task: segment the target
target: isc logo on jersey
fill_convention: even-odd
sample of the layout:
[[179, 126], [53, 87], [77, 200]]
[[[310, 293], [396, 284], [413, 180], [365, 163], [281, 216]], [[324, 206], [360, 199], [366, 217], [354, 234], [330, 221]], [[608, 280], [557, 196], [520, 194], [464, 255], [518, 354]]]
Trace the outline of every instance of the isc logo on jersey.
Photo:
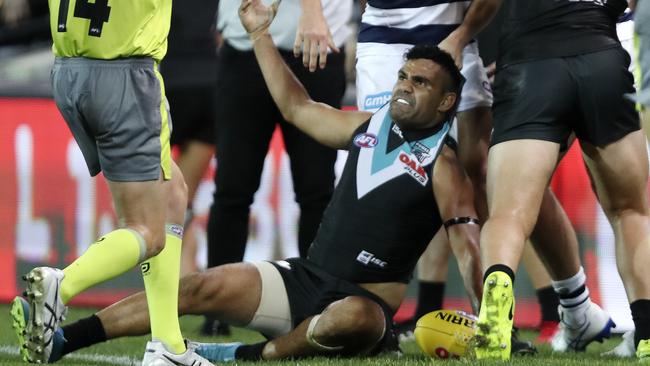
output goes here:
[[376, 146], [378, 142], [377, 136], [371, 133], [362, 133], [357, 135], [356, 135], [353, 140], [354, 145], [355, 145], [361, 148], [372, 148]]
[[403, 163], [403, 166], [407, 173], [417, 181], [424, 187], [428, 181], [428, 176], [424, 169], [416, 159], [402, 151], [399, 156], [399, 160]]
[[417, 343], [422, 352], [429, 356], [439, 358], [458, 358], [464, 356], [467, 352], [468, 346], [476, 331], [476, 324], [477, 318], [473, 315], [461, 311], [447, 310], [439, 310], [426, 314], [417, 321], [414, 335]]

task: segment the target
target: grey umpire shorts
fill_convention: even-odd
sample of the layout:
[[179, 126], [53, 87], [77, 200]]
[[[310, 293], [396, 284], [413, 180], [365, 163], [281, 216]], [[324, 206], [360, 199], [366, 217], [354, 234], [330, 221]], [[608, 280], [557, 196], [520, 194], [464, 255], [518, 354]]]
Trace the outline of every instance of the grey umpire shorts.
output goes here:
[[165, 96], [162, 78], [153, 59], [147, 58], [131, 58], [112, 60], [96, 60], [84, 58], [56, 58], [52, 73], [53, 94], [58, 108], [63, 116], [82, 152], [91, 175], [95, 176], [101, 171], [108, 180], [122, 182], [158, 180], [162, 169], [164, 180], [171, 179], [171, 166], [170, 143], [171, 121]]
[[640, 71], [640, 88], [638, 91], [636, 101], [646, 107], [650, 107], [650, 0], [638, 0], [634, 15], [635, 29], [638, 39], [638, 47], [637, 52], [638, 64]]

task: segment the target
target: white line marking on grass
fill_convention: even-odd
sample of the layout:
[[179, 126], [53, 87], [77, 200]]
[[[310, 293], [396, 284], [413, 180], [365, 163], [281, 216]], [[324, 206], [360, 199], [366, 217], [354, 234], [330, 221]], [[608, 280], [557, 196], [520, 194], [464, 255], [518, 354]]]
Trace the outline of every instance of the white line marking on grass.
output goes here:
[[[91, 362], [100, 362], [118, 365], [133, 366], [141, 364], [141, 360], [126, 356], [118, 356], [99, 354], [87, 354], [79, 353], [77, 354], [71, 354], [64, 357], [64, 359], [71, 360]], [[0, 345], [0, 354], [19, 355], [18, 347], [4, 345]]]

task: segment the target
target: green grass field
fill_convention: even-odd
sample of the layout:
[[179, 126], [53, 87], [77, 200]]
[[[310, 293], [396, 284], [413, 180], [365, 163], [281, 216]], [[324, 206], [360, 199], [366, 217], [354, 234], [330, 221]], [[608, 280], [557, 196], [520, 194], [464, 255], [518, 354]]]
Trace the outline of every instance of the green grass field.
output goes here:
[[[57, 364], [62, 366], [83, 365], [138, 365], [143, 352], [147, 337], [138, 337], [115, 340], [83, 350], [68, 356]], [[265, 362], [266, 365], [314, 365], [318, 366], [343, 365], [362, 365], [366, 366], [393, 365], [430, 365], [434, 364], [447, 365], [471, 364], [475, 365], [490, 365], [505, 364], [501, 362], [479, 362], [475, 360], [442, 361], [432, 360], [420, 354], [414, 342], [402, 343], [405, 355], [399, 358], [391, 356], [371, 358], [337, 359], [316, 358], [282, 362]], [[590, 366], [605, 365], [619, 365], [636, 363], [636, 359], [622, 360], [601, 357], [600, 353], [614, 347], [620, 341], [620, 337], [616, 337], [602, 344], [591, 344], [586, 353], [578, 354], [552, 354], [548, 346], [539, 347], [540, 352], [537, 356], [515, 358], [510, 363], [516, 365], [536, 366], [540, 365], [586, 365]], [[18, 350], [15, 337], [11, 325], [8, 306], [0, 305], [0, 366], [16, 366], [25, 364], [18, 358]], [[255, 342], [263, 339], [258, 334], [249, 331], [236, 329], [233, 336], [225, 338], [211, 338], [199, 337], [198, 330], [202, 319], [198, 317], [184, 317], [181, 324], [185, 336], [193, 340], [214, 341], [234, 341]], [[81, 309], [70, 309], [68, 317], [69, 321], [91, 314], [93, 310]], [[525, 330], [522, 334], [523, 339], [531, 339], [535, 337], [536, 333]], [[254, 364], [241, 362], [240, 365]]]

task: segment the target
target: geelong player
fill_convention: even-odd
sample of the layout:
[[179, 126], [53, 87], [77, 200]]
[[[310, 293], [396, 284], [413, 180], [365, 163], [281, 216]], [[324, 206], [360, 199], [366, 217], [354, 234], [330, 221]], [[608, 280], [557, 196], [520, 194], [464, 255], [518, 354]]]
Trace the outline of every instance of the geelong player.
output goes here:
[[91, 176], [103, 172], [111, 192], [119, 221], [119, 228], [99, 238], [84, 254], [63, 270], [45, 267], [36, 268], [26, 275], [28, 304], [21, 298], [15, 298], [12, 308], [15, 329], [21, 342], [21, 353], [25, 361], [45, 363], [58, 358], [56, 345], [62, 342], [61, 334], [55, 331], [66, 315], [66, 304], [76, 295], [90, 287], [115, 277], [140, 264], [145, 285], [153, 340], [147, 344], [143, 365], [211, 365], [208, 361], [196, 354], [183, 340], [179, 327], [177, 309], [180, 256], [184, 217], [187, 200], [187, 189], [180, 171], [170, 158], [170, 137], [171, 121], [166, 105], [163, 82], [157, 65], [166, 53], [171, 11], [171, 0], [96, 0], [50, 0], [49, 4], [55, 63], [52, 74], [52, 84], [55, 101], [82, 151]]
[[[406, 54], [407, 61], [399, 71], [391, 100], [374, 114], [364, 111], [346, 112], [313, 101], [287, 67], [267, 32], [275, 7], [268, 8], [258, 0], [246, 0], [240, 10], [240, 17], [254, 44], [254, 51], [270, 92], [284, 117], [316, 140], [331, 147], [350, 151], [348, 160], [306, 259], [293, 258], [284, 261], [228, 264], [185, 277], [181, 281], [179, 308], [182, 314], [212, 313], [219, 319], [259, 331], [271, 339], [258, 344], [203, 344], [197, 351], [214, 361], [276, 359], [314, 355], [342, 355], [371, 354], [396, 348], [396, 340], [391, 331], [393, 315], [404, 298], [410, 277], [417, 260], [437, 230], [444, 224], [468, 291], [474, 302], [480, 291], [478, 244], [479, 227], [473, 203], [472, 186], [460, 165], [452, 148], [446, 145], [451, 118], [457, 103], [461, 76], [451, 57], [434, 46], [416, 46]], [[60, 331], [65, 335], [64, 353], [110, 338], [147, 333], [150, 329], [145, 296], [141, 292]]]

